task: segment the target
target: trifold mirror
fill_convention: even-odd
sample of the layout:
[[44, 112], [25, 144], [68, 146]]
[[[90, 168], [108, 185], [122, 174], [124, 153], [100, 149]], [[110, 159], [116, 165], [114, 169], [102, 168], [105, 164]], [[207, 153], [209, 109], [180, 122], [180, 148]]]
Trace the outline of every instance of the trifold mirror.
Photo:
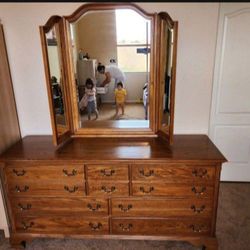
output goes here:
[[173, 21], [167, 13], [148, 13], [133, 3], [97, 3], [95, 4], [84, 4], [69, 16], [52, 16], [44, 26], [40, 26], [40, 31], [42, 44], [46, 78], [51, 117], [54, 144], [58, 145], [70, 137], [151, 137], [160, 136], [172, 143], [173, 137], [175, 80], [176, 70], [177, 35], [177, 22]]

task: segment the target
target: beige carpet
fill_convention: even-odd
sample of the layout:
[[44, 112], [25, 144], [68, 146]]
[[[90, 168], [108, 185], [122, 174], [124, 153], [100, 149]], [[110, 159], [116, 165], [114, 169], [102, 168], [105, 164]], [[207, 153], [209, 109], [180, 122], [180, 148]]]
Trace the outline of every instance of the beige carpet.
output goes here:
[[[98, 120], [122, 120], [144, 120], [145, 116], [143, 104], [135, 103], [129, 103], [125, 105], [125, 114], [116, 118], [114, 117], [116, 110], [116, 108], [114, 104], [102, 103], [98, 109], [99, 115]], [[87, 113], [86, 111], [82, 116], [82, 121], [84, 121], [88, 120]], [[94, 119], [96, 115], [92, 114], [92, 118], [90, 119]], [[121, 111], [119, 111], [119, 114], [121, 114]]]
[[[219, 243], [219, 249], [224, 250], [250, 250], [250, 183], [222, 183], [220, 188], [219, 203], [217, 222], [217, 236]], [[64, 239], [37, 239], [26, 245], [26, 249], [29, 250], [110, 250], [162, 250], [166, 249], [173, 250], [182, 250], [201, 249], [199, 248], [195, 248], [187, 243], [177, 242], [155, 241], [112, 240], [86, 240]], [[7, 239], [3, 239], [3, 232], [0, 236], [0, 250], [9, 250], [11, 249]]]

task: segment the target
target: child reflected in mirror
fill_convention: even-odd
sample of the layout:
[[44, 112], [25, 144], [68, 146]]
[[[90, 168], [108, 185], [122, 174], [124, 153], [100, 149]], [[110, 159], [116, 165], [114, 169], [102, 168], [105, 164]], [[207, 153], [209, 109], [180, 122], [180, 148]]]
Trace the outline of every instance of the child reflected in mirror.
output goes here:
[[118, 117], [119, 109], [120, 107], [122, 111], [122, 115], [124, 115], [125, 103], [125, 101], [127, 93], [126, 89], [123, 88], [123, 84], [122, 82], [118, 82], [117, 84], [117, 88], [115, 90], [115, 96], [116, 108], [116, 112], [115, 116], [116, 118]]
[[93, 79], [88, 78], [86, 81], [86, 85], [85, 94], [87, 98], [87, 104], [88, 120], [91, 120], [91, 114], [94, 113], [95, 113], [96, 117], [95, 120], [98, 119], [98, 113], [96, 99], [96, 87], [95, 89], [94, 84], [92, 80]]

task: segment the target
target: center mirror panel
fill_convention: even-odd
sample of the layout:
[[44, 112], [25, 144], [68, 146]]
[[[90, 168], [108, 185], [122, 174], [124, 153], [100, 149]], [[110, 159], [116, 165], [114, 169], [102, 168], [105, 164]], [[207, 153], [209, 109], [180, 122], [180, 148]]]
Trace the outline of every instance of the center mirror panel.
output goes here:
[[75, 86], [76, 93], [75, 97], [78, 109], [78, 120], [79, 128], [149, 128], [149, 101], [151, 53], [151, 39], [152, 22], [150, 18], [146, 18], [135, 11], [131, 9], [116, 9], [110, 10], [89, 11], [83, 15], [76, 21], [69, 24], [71, 46], [71, 53], [73, 62]]

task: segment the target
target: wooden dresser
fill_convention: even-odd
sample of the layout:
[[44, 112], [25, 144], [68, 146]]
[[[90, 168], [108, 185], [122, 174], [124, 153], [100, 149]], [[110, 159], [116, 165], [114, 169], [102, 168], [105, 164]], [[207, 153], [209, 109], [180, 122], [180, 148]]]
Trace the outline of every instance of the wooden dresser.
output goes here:
[[8, 208], [11, 230], [11, 242], [14, 247], [37, 237], [65, 237], [88, 238], [123, 239], [176, 240], [183, 240], [208, 249], [217, 249], [217, 243], [215, 235], [217, 206], [221, 165], [226, 160], [206, 135], [176, 135], [171, 146], [160, 138], [134, 139], [75, 138], [57, 149], [52, 145], [52, 140], [50, 136], [32, 136], [26, 137], [13, 146], [1, 156], [1, 175], [5, 193], [5, 198]]

